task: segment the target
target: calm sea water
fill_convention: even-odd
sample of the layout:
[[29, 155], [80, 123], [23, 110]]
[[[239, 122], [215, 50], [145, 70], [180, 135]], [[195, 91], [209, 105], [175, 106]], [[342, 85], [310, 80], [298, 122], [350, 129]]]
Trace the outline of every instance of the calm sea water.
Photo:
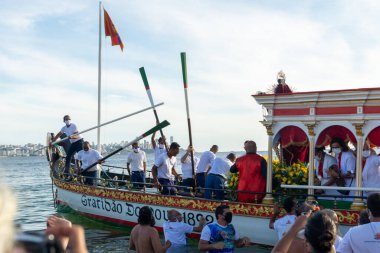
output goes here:
[[[0, 176], [5, 183], [12, 188], [18, 200], [18, 210], [16, 223], [20, 225], [23, 230], [40, 230], [46, 228], [46, 221], [47, 217], [54, 214], [58, 214], [68, 219], [74, 223], [82, 225], [86, 231], [86, 241], [90, 252], [98, 253], [107, 252], [112, 253], [127, 252], [130, 228], [107, 223], [86, 217], [75, 212], [68, 208], [55, 209], [52, 197], [52, 186], [49, 174], [49, 168], [45, 157], [0, 157]], [[125, 166], [126, 155], [116, 155], [107, 163], [126, 167]], [[270, 250], [259, 246], [255, 246], [242, 249], [237, 249], [236, 252], [270, 252]], [[148, 163], [147, 169], [153, 165], [153, 154], [147, 153]], [[191, 252], [197, 252], [197, 241], [190, 241]], [[219, 156], [225, 156], [227, 153], [220, 153]]]

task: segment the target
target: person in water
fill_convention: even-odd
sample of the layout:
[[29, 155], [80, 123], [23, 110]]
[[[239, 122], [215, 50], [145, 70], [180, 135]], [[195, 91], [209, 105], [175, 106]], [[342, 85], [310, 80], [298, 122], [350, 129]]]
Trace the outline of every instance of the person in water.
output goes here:
[[171, 245], [171, 241], [166, 241], [164, 246], [161, 244], [159, 236], [158, 231], [154, 228], [155, 222], [151, 208], [146, 205], [139, 210], [138, 223], [132, 230], [130, 235], [129, 246], [129, 250], [134, 250], [138, 253], [161, 253], [166, 252]]

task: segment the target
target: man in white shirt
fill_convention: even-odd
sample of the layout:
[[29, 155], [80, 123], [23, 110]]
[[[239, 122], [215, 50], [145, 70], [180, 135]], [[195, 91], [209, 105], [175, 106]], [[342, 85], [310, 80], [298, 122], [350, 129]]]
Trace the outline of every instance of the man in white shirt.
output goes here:
[[78, 134], [78, 130], [75, 124], [71, 122], [71, 118], [68, 114], [63, 117], [63, 121], [66, 125], [56, 134], [52, 140], [52, 142], [55, 142], [58, 138], [64, 134], [67, 136], [71, 143], [66, 155], [65, 162], [65, 173], [69, 173], [70, 163], [71, 165], [71, 159], [73, 155], [83, 149], [83, 138]]
[[[145, 183], [146, 168], [146, 164], [147, 160], [145, 152], [141, 150], [140, 149], [137, 142], [136, 142], [132, 144], [132, 152], [129, 153], [127, 159], [127, 169], [130, 176], [131, 182], [133, 183], [133, 187], [138, 188], [143, 188], [145, 184], [137, 184], [138, 182]], [[130, 167], [132, 168], [132, 173], [130, 168]]]
[[[191, 187], [195, 188], [195, 181], [193, 177], [192, 163], [191, 160], [191, 153], [193, 153], [194, 163], [194, 171], [196, 174], [196, 170], [199, 163], [199, 159], [194, 153], [194, 148], [191, 146], [189, 146], [186, 153], [182, 156], [181, 160], [182, 180], [183, 178], [182, 185], [184, 186]], [[184, 191], [186, 192], [190, 192], [190, 189], [185, 188]]]
[[222, 200], [224, 199], [224, 188], [225, 182], [227, 178], [227, 174], [230, 170], [231, 166], [232, 166], [236, 159], [235, 153], [229, 153], [226, 158], [222, 158], [218, 157], [213, 160], [211, 168], [208, 172], [206, 180], [204, 197], [207, 199], [212, 199], [212, 193], [215, 192], [215, 199]]
[[172, 175], [179, 177], [175, 169], [176, 159], [176, 155], [178, 155], [180, 145], [174, 141], [170, 146], [170, 147], [167, 153], [161, 155], [157, 160], [152, 168], [153, 180], [156, 186], [158, 187], [162, 186], [162, 191], [160, 192], [164, 195], [176, 195], [177, 191], [176, 187], [174, 187], [174, 183], [172, 179]]
[[[89, 142], [85, 141], [83, 145], [83, 150], [79, 151], [77, 156], [76, 163], [78, 174], [80, 174], [85, 177], [85, 184], [92, 185], [97, 185], [98, 170], [98, 166], [97, 164], [90, 168], [88, 167], [97, 162], [99, 163], [101, 158], [103, 158], [100, 153], [96, 150], [92, 149]], [[82, 171], [85, 170], [87, 171]]]
[[340, 253], [380, 253], [380, 193], [375, 192], [369, 195], [367, 202], [367, 206], [369, 210], [369, 218], [371, 222], [367, 224], [362, 225], [351, 228], [345, 235], [339, 245], [337, 252]]
[[[367, 144], [366, 143], [363, 147], [363, 160], [365, 163], [363, 169], [362, 177], [362, 181], [363, 187], [370, 188], [380, 188], [380, 156], [377, 156], [376, 153], [372, 154], [371, 150]], [[363, 195], [366, 196], [368, 195], [368, 192], [363, 192]]]
[[178, 211], [173, 209], [168, 211], [168, 221], [164, 222], [163, 227], [164, 234], [165, 238], [165, 242], [169, 240], [171, 242], [171, 246], [166, 252], [171, 253], [169, 252], [178, 253], [187, 252], [186, 243], [187, 245], [186, 238], [186, 234], [189, 234], [193, 232], [201, 232], [205, 224], [205, 220], [203, 216], [200, 217], [198, 226], [192, 226], [182, 221], [182, 215]]
[[156, 132], [154, 132], [151, 137], [152, 149], [153, 147], [155, 158], [155, 162], [157, 161], [158, 157], [159, 157], [163, 154], [167, 152], [167, 146], [165, 136], [160, 137], [158, 140], [158, 145], [155, 140]]
[[286, 215], [276, 220], [277, 217], [280, 213], [280, 209], [277, 204], [274, 208], [274, 212], [273, 216], [270, 221], [269, 226], [270, 229], [274, 229], [278, 235], [278, 239], [281, 240], [283, 236], [286, 232], [289, 226], [293, 224], [295, 222], [296, 218], [296, 213], [297, 201], [295, 197], [288, 197], [284, 200], [283, 207], [286, 211]]
[[212, 163], [216, 156], [215, 155], [218, 151], [218, 147], [217, 145], [213, 145], [210, 149], [211, 150], [203, 152], [200, 158], [200, 160], [197, 168], [196, 179], [197, 186], [200, 187], [204, 188], [205, 187], [205, 183], [206, 173], [209, 169], [210, 168]]

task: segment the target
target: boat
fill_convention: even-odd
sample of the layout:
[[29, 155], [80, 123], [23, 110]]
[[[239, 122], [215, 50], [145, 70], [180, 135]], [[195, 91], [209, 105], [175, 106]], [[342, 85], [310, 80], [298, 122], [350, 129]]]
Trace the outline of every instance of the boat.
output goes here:
[[[325, 207], [334, 209], [337, 213], [340, 225], [340, 230], [343, 235], [351, 227], [357, 225], [359, 213], [365, 206], [365, 199], [362, 195], [362, 160], [361, 156], [363, 144], [366, 140], [375, 146], [380, 146], [380, 107], [378, 103], [380, 96], [380, 88], [359, 88], [361, 89], [330, 90], [303, 92], [295, 92], [285, 89], [285, 92], [259, 92], [251, 96], [263, 107], [263, 119], [262, 124], [266, 129], [268, 137], [268, 158], [267, 175], [272, 175], [274, 165], [273, 161], [274, 151], [282, 159], [286, 159], [284, 152], [293, 152], [292, 157], [308, 163], [307, 182], [303, 185], [281, 185], [282, 189], [299, 187], [305, 191], [296, 197], [302, 199], [317, 200]], [[272, 177], [267, 177], [265, 198], [262, 203], [246, 203], [238, 202], [229, 194], [224, 201], [209, 200], [194, 196], [177, 195], [173, 196], [161, 195], [149, 180], [144, 190], [136, 190], [130, 187], [129, 176], [122, 173], [113, 173], [103, 177], [97, 186], [90, 186], [81, 183], [80, 176], [71, 181], [66, 181], [63, 174], [64, 158], [64, 149], [58, 145], [48, 147], [47, 155], [51, 172], [51, 178], [55, 188], [54, 197], [56, 204], [66, 206], [84, 215], [98, 219], [115, 223], [130, 226], [137, 224], [139, 209], [143, 206], [151, 206], [156, 222], [156, 228], [161, 232], [164, 221], [168, 220], [167, 211], [176, 208], [183, 216], [183, 221], [191, 225], [197, 225], [201, 216], [205, 217], [207, 223], [215, 222], [214, 209], [221, 204], [227, 204], [233, 212], [233, 224], [239, 229], [239, 234], [248, 236], [252, 243], [273, 246], [277, 241], [276, 231], [269, 229], [268, 223], [274, 212], [274, 203], [290, 193], [274, 192], [272, 186]], [[315, 174], [314, 162], [314, 148], [319, 145], [327, 146], [329, 142], [334, 135], [342, 136], [354, 144], [357, 150], [356, 191], [355, 195], [351, 197], [354, 201], [345, 201], [339, 196], [335, 196], [331, 199], [324, 199], [322, 195], [315, 195], [314, 190], [319, 186], [313, 186]], [[280, 77], [279, 86], [286, 84]], [[50, 143], [51, 133], [47, 137], [47, 143]], [[192, 234], [194, 238], [200, 235]]]

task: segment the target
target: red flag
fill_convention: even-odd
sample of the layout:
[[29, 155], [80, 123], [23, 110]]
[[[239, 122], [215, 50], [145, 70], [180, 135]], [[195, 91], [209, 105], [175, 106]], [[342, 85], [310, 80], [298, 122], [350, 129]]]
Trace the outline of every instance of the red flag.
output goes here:
[[107, 36], [111, 36], [112, 46], [116, 45], [120, 45], [121, 50], [123, 51], [124, 45], [111, 19], [106, 10], [104, 8], [104, 17], [105, 35]]

